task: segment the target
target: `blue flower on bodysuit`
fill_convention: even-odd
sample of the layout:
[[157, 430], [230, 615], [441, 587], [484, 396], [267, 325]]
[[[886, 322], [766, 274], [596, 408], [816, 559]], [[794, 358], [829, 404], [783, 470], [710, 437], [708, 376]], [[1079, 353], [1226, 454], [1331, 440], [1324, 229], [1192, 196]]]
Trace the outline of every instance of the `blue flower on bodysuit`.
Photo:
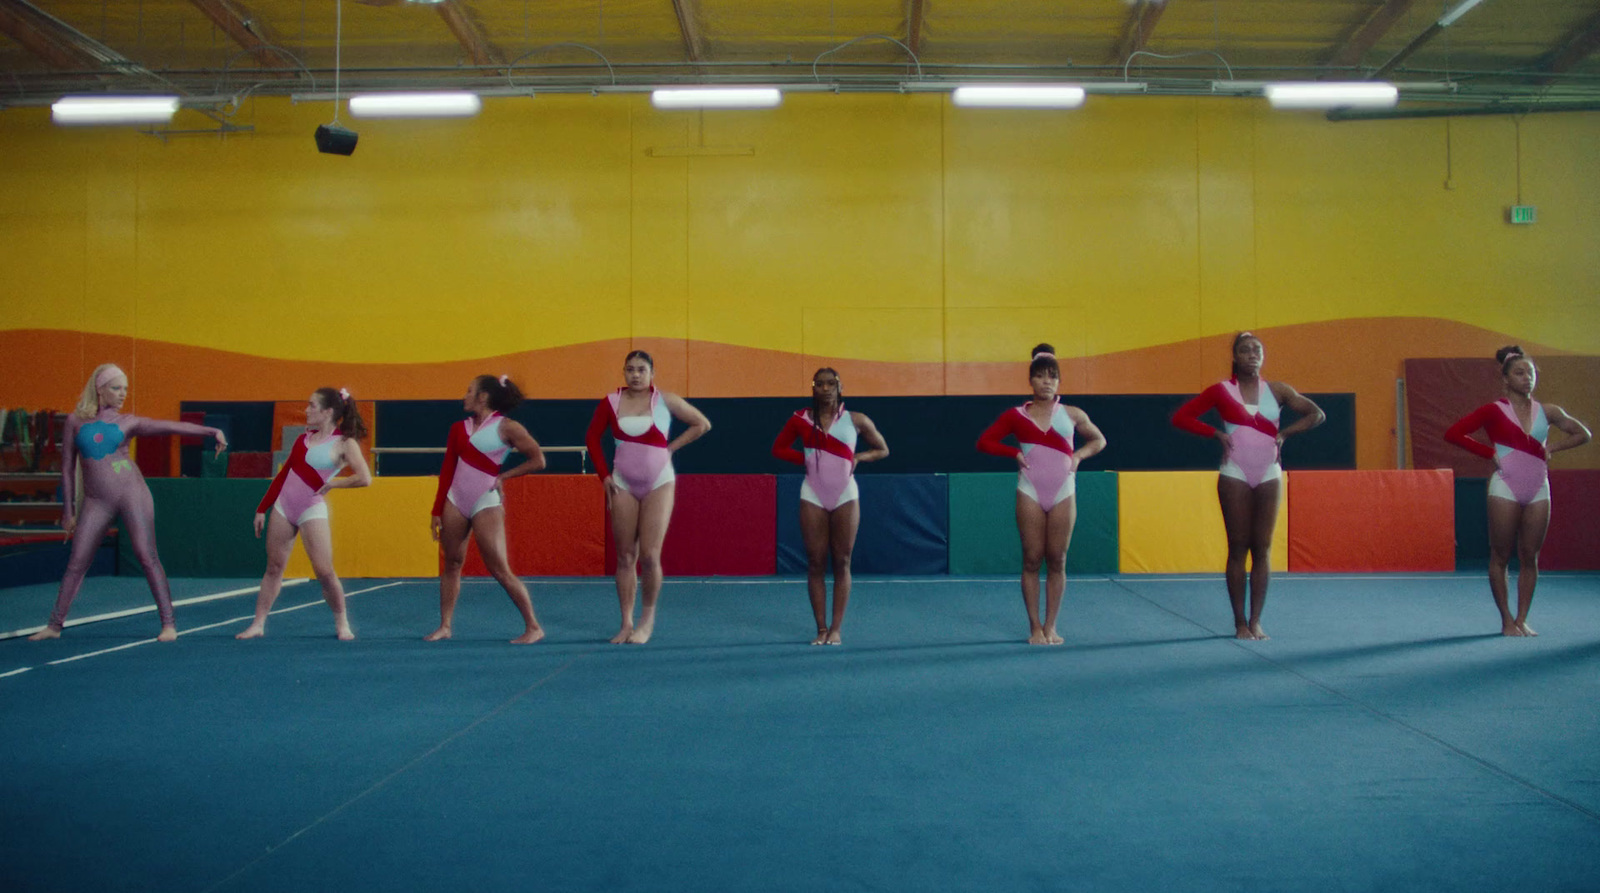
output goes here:
[[76, 436], [76, 444], [79, 452], [94, 460], [100, 460], [116, 451], [122, 444], [125, 438], [123, 431], [119, 426], [104, 421], [96, 420], [80, 426]]

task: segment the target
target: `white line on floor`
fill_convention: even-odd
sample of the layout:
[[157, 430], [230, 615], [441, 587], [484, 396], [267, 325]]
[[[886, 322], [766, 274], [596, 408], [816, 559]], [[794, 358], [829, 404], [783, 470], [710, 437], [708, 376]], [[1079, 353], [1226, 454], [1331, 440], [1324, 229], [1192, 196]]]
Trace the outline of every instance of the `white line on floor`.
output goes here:
[[[157, 611], [155, 604], [149, 604], [141, 607], [80, 618], [66, 621], [62, 627], [73, 627], [89, 623], [105, 621]], [[173, 602], [174, 608], [209, 602], [260, 591], [258, 585], [178, 600]], [[30, 635], [44, 628], [43, 625], [29, 628], [7, 632], [0, 632], [0, 640]], [[287, 587], [309, 582], [307, 578], [296, 578], [283, 580], [283, 586]]]
[[[54, 666], [157, 642], [157, 638], [149, 638], [95, 651], [47, 662], [48, 666]], [[193, 628], [178, 632], [180, 636], [253, 619], [255, 615], [251, 614]], [[326, 604], [322, 599], [275, 610], [269, 613], [270, 616], [286, 613], [317, 605]], [[346, 593], [347, 598], [355, 595], [400, 585], [406, 581], [396, 581]]]

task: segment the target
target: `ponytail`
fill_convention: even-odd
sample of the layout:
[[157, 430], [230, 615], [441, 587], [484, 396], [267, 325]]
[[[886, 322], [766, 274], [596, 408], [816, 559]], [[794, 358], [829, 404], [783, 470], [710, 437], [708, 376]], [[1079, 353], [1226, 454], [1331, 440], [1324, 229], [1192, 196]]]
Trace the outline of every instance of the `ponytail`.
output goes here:
[[333, 411], [336, 431], [342, 436], [357, 440], [364, 439], [368, 434], [368, 429], [360, 414], [356, 403], [348, 390], [343, 388], [323, 387], [315, 392], [324, 408]]

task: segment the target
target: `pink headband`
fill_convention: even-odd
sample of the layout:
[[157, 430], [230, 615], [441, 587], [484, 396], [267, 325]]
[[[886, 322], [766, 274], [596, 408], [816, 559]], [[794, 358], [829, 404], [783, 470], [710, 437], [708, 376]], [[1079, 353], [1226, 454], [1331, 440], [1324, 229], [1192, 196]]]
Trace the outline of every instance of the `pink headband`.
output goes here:
[[95, 387], [98, 389], [107, 385], [117, 377], [121, 376], [125, 377], [125, 372], [115, 365], [109, 365], [95, 378]]
[[1053, 353], [1045, 351], [1041, 351], [1033, 355], [1034, 360], [1043, 357], [1053, 359], [1057, 359]]

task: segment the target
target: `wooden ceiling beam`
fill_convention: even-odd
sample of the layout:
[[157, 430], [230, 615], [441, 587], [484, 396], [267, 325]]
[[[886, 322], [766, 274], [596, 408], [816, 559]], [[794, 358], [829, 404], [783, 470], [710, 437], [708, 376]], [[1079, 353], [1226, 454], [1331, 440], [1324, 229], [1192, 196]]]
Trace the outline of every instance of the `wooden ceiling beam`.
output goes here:
[[1385, 0], [1344, 43], [1328, 55], [1325, 65], [1337, 68], [1351, 68], [1359, 65], [1365, 54], [1373, 48], [1413, 6], [1415, 0]]
[[1559, 46], [1545, 57], [1540, 66], [1543, 71], [1553, 74], [1564, 73], [1600, 48], [1600, 11], [1589, 17], [1564, 39]]
[[914, 56], [920, 56], [922, 51], [921, 42], [926, 10], [925, 0], [908, 0], [907, 25], [907, 45]]
[[473, 65], [487, 66], [498, 64], [498, 55], [488, 41], [479, 27], [470, 18], [457, 0], [445, 0], [435, 6], [439, 15], [466, 51]]
[[54, 69], [64, 71], [97, 71], [104, 68], [100, 54], [93, 52], [74, 38], [76, 32], [64, 31], [53, 18], [43, 14], [33, 5], [22, 0], [0, 0], [0, 30], [32, 54]]
[[1117, 66], [1124, 65], [1132, 54], [1146, 47], [1165, 8], [1171, 0], [1139, 0], [1131, 7], [1123, 29], [1123, 34], [1108, 63]]
[[696, 0], [673, 0], [674, 9], [679, 23], [688, 61], [693, 62], [700, 62], [705, 60], [704, 42], [698, 26], [698, 9]]
[[263, 36], [266, 32], [265, 28], [248, 10], [229, 0], [189, 0], [192, 4], [243, 49], [248, 51], [262, 68], [290, 68], [294, 65], [286, 56], [271, 49], [273, 43]]

